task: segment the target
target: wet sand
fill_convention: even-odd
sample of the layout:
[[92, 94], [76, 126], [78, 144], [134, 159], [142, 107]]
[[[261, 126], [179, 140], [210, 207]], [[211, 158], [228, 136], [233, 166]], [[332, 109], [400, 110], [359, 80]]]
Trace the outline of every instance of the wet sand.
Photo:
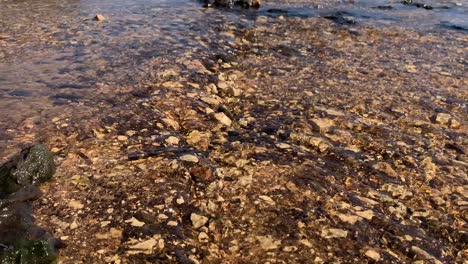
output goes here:
[[[45, 141], [55, 155], [58, 166], [55, 179], [41, 187], [44, 195], [34, 206], [37, 224], [68, 245], [60, 251], [60, 263], [293, 263], [373, 262], [396, 263], [463, 263], [467, 256], [467, 125], [466, 31], [434, 27], [408, 27], [408, 21], [387, 25], [374, 20], [364, 21], [331, 5], [321, 17], [297, 15], [289, 7], [306, 3], [270, 3], [256, 13], [244, 10], [204, 10], [202, 14], [219, 23], [203, 24], [203, 34], [184, 35], [195, 42], [172, 53], [163, 53], [143, 61], [131, 78], [120, 77], [120, 84], [113, 77], [76, 102], [49, 109], [47, 115], [32, 116], [39, 122], [26, 121], [6, 132], [10, 146], [36, 140]], [[433, 12], [414, 7], [414, 12]]]

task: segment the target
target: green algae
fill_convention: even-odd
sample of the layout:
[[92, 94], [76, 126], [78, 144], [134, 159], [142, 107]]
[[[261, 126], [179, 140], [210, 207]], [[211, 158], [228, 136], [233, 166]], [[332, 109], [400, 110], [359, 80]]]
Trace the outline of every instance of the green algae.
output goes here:
[[8, 195], [13, 193], [26, 186], [42, 183], [52, 178], [56, 168], [51, 154], [45, 145], [41, 144], [38, 144], [22, 151], [21, 153], [4, 164], [0, 166], [0, 198], [4, 198]]
[[57, 256], [55, 249], [51, 242], [46, 239], [42, 239], [40, 240], [23, 240], [18, 243], [13, 247], [14, 249], [7, 250], [2, 254], [0, 251], [0, 264], [48, 264], [56, 262]]

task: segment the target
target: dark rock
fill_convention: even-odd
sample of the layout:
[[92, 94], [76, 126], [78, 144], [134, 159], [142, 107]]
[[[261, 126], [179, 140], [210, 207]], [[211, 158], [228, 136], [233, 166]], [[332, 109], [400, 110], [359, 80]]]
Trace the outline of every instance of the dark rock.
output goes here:
[[418, 8], [423, 8], [428, 10], [432, 10], [433, 8], [432, 6], [428, 5], [422, 3], [414, 2], [411, 0], [403, 0], [402, 3], [402, 4], [410, 6], [414, 6]]
[[380, 5], [374, 8], [377, 8], [375, 9], [386, 10], [390, 10], [394, 9], [393, 6], [385, 5]]
[[52, 156], [47, 147], [41, 144], [38, 144], [24, 150], [18, 155], [0, 166], [0, 198], [3, 198], [7, 195], [17, 191], [22, 187], [33, 185], [44, 182], [50, 179], [55, 172], [55, 164]]
[[267, 10], [268, 13], [281, 14], [287, 14], [289, 13], [288, 10], [276, 8], [272, 8]]
[[23, 263], [33, 263], [42, 264], [53, 263], [56, 259], [56, 248], [58, 245], [57, 240], [53, 239], [46, 231], [34, 224], [34, 220], [32, 214], [32, 202], [40, 197], [41, 193], [36, 185], [50, 179], [55, 172], [55, 164], [51, 155], [46, 146], [39, 144], [25, 149], [5, 163], [0, 166], [0, 213], [0, 263], [4, 264]]
[[279, 45], [277, 46], [272, 48], [272, 50], [273, 50], [281, 54], [281, 55], [289, 57], [298, 56], [301, 54], [298, 50], [292, 47], [285, 45]]
[[203, 0], [205, 7], [223, 7], [232, 8], [236, 6], [239, 6], [245, 8], [259, 8], [260, 6], [260, 1], [258, 0]]
[[54, 245], [47, 240], [26, 240], [18, 242], [18, 243], [14, 250], [13, 249], [2, 251], [0, 249], [0, 262], [3, 264], [10, 264], [19, 263], [24, 264], [28, 263], [35, 264], [45, 264], [54, 263], [57, 257]]
[[334, 21], [334, 22], [342, 25], [351, 24], [355, 24], [357, 23], [355, 19], [348, 13], [343, 11], [339, 11], [332, 14], [324, 16], [324, 18]]

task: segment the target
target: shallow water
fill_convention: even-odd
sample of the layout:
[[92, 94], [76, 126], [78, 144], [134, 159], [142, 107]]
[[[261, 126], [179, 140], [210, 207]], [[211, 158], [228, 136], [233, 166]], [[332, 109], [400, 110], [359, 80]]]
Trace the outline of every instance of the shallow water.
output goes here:
[[[8, 147], [8, 138], [5, 131], [13, 131], [26, 119], [45, 115], [49, 110], [61, 108], [71, 104], [94, 104], [97, 91], [104, 85], [122, 85], [138, 79], [133, 77], [144, 73], [145, 67], [152, 58], [185, 54], [190, 57], [200, 57], [209, 54], [216, 42], [223, 42], [225, 37], [220, 33], [227, 26], [252, 26], [257, 16], [326, 17], [347, 23], [403, 27], [425, 31], [466, 31], [468, 27], [466, 3], [459, 1], [419, 1], [431, 6], [432, 10], [404, 4], [399, 1], [297, 1], [291, 0], [265, 1], [260, 10], [244, 10], [204, 9], [199, 2], [190, 0], [139, 0], [135, 1], [121, 0], [70, 0], [64, 1], [54, 0], [32, 1], [0, 0], [0, 149]], [[101, 23], [92, 19], [97, 14], [103, 14], [107, 19]]]

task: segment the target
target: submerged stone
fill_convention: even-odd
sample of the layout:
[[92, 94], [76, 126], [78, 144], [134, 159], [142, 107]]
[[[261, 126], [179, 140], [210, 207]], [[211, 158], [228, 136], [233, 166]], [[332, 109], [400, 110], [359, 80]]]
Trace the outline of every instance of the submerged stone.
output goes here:
[[40, 240], [26, 240], [21, 241], [12, 249], [8, 250], [0, 251], [0, 264], [46, 264], [55, 263], [57, 256], [53, 243], [52, 243], [46, 239]]
[[44, 182], [52, 178], [56, 168], [52, 155], [44, 144], [38, 144], [26, 149], [25, 149], [18, 155], [0, 166], [0, 198], [3, 198], [8, 195], [19, 190], [21, 188], [26, 186], [33, 185]]
[[47, 232], [34, 224], [34, 220], [32, 216], [32, 201], [38, 199], [41, 194], [39, 189], [36, 185], [51, 179], [55, 171], [55, 164], [51, 155], [46, 146], [39, 144], [25, 149], [11, 159], [0, 166], [0, 264], [21, 264], [25, 263], [38, 264], [43, 264], [54, 263], [57, 257], [56, 252], [56, 240], [51, 237]]
[[206, 7], [225, 7], [232, 8], [235, 6], [240, 6], [244, 8], [259, 8], [260, 6], [260, 1], [258, 0], [203, 0], [203, 3], [204, 1]]

